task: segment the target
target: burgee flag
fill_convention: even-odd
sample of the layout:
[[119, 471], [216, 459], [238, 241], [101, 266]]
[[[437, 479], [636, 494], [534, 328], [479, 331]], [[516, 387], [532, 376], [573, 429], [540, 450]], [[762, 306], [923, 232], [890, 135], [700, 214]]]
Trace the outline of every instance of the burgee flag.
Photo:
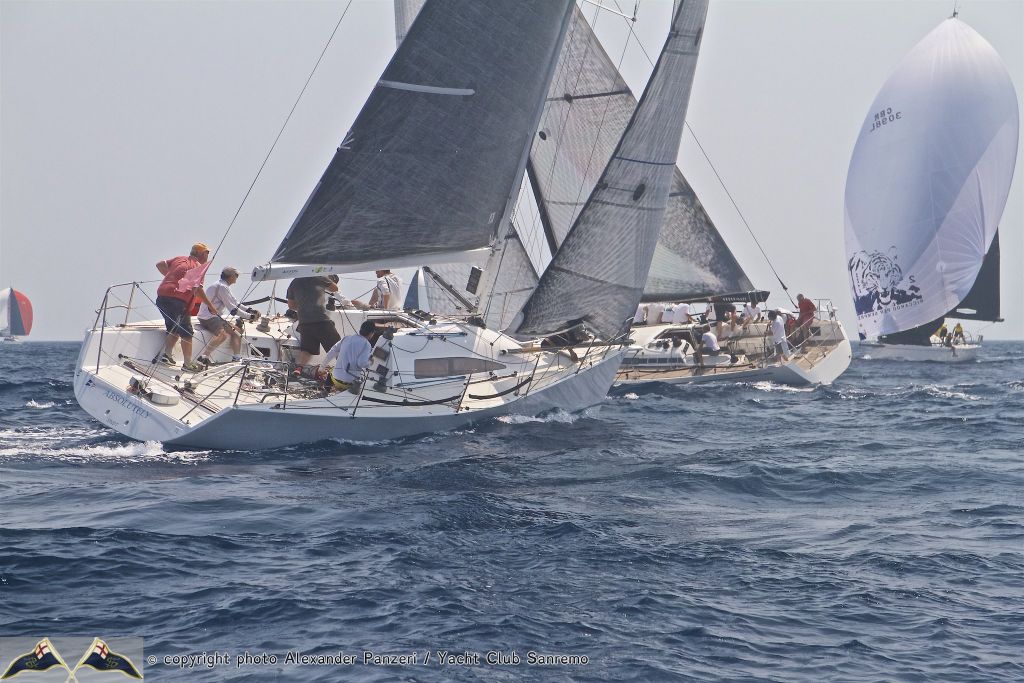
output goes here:
[[92, 645], [75, 668], [75, 672], [82, 667], [89, 667], [101, 672], [116, 672], [138, 680], [144, 677], [131, 661], [125, 656], [112, 652], [103, 640], [95, 638]]
[[16, 657], [7, 667], [0, 679], [8, 679], [27, 672], [43, 672], [55, 667], [60, 667], [70, 672], [67, 666], [48, 639], [44, 638], [38, 643], [33, 651]]

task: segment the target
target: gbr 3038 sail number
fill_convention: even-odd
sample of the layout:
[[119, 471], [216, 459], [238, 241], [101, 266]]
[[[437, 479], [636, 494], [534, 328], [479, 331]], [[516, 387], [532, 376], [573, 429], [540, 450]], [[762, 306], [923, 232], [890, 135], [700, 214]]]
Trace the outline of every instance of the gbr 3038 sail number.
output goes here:
[[902, 112], [898, 111], [894, 112], [892, 108], [888, 106], [888, 108], [875, 113], [874, 118], [870, 132], [901, 119], [902, 117]]

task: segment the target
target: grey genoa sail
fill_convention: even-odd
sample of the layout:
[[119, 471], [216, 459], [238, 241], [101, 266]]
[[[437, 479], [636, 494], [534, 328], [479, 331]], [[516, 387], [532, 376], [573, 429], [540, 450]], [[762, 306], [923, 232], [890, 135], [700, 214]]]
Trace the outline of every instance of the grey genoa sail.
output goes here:
[[528, 0], [512, 3], [495, 0], [431, 0], [424, 5], [314, 191], [271, 260], [278, 264], [327, 264], [365, 268], [367, 264], [409, 263], [411, 259], [444, 261], [448, 256], [490, 246], [511, 208], [572, 7], [570, 0]]
[[[535, 192], [549, 247], [553, 254], [562, 243], [600, 177], [638, 103], [579, 8], [575, 9], [529, 159], [528, 173]], [[690, 300], [716, 294], [751, 291], [753, 287], [682, 173], [674, 167], [664, 222], [644, 292], [644, 301]]]
[[[555, 254], [599, 179], [638, 103], [578, 6], [574, 8], [526, 168], [550, 253]], [[682, 172], [675, 168], [664, 222], [643, 295], [643, 301], [676, 301], [704, 299], [712, 295], [749, 292], [755, 288], [728, 247]], [[396, 36], [400, 41], [425, 0], [395, 0]], [[459, 273], [452, 282], [462, 282], [471, 268], [460, 264], [452, 267]], [[438, 306], [452, 303], [439, 292]], [[452, 312], [440, 307], [436, 312]]]
[[667, 39], [646, 88], [603, 172], [513, 327], [519, 334], [548, 336], [581, 326], [596, 336], [611, 340], [624, 332], [642, 295], [666, 211], [707, 10], [707, 0], [686, 1], [677, 10]]

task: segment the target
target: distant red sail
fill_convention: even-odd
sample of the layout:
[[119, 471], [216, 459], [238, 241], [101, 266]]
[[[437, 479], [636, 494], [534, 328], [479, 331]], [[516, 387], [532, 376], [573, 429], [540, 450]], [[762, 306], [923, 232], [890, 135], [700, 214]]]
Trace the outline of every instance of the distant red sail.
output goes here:
[[10, 330], [9, 334], [13, 336], [27, 336], [31, 330], [33, 319], [32, 305], [26, 295], [11, 288], [11, 291], [8, 309], [10, 317]]

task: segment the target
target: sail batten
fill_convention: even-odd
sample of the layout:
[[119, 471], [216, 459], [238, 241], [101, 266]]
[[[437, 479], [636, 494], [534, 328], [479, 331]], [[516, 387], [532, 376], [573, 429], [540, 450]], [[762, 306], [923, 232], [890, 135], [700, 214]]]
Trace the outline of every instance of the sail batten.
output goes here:
[[707, 0], [685, 0], [675, 14], [670, 32], [645, 90], [608, 159], [591, 192], [512, 328], [521, 334], [551, 335], [582, 324], [596, 336], [611, 339], [621, 335], [641, 298], [665, 214], [695, 69], [707, 6]]
[[[869, 111], [854, 148], [846, 185], [845, 230], [847, 265], [860, 331], [863, 336], [887, 336], [925, 326], [946, 315], [955, 316], [962, 306], [964, 317], [994, 320], [998, 318], [998, 243], [996, 235], [1015, 167], [1019, 132], [1019, 116], [1016, 94], [1005, 66], [991, 45], [958, 18], [946, 19], [911, 50], [880, 90]], [[991, 262], [985, 285], [977, 289], [985, 262]]]
[[298, 218], [272, 258], [273, 263], [351, 265], [388, 259], [408, 261], [419, 255], [432, 255], [483, 248], [491, 243], [508, 213], [509, 198], [518, 184], [570, 14], [571, 0], [528, 0], [512, 3], [495, 0], [431, 0], [423, 6]]

